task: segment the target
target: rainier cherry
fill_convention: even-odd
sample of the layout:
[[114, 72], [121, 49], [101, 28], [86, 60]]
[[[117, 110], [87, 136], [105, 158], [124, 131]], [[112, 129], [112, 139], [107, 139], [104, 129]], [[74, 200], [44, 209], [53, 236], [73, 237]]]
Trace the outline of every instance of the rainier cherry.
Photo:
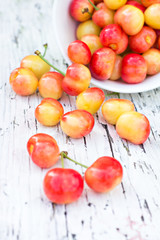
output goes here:
[[139, 53], [141, 53], [145, 52], [151, 48], [155, 42], [156, 40], [156, 32], [151, 28], [147, 26], [144, 26], [141, 31], [137, 34], [133, 36], [132, 35], [129, 39], [129, 45], [132, 51]]
[[156, 3], [151, 5], [145, 10], [144, 15], [145, 19], [145, 23], [149, 26], [155, 29], [160, 29], [160, 2], [158, 3]]
[[108, 192], [114, 188], [119, 184], [121, 183], [123, 174], [123, 169], [120, 163], [115, 159], [111, 157], [104, 156], [99, 158], [86, 170], [85, 175], [85, 180], [88, 186], [92, 189], [97, 192], [103, 193]]
[[114, 80], [112, 81], [118, 80], [121, 76], [122, 63], [122, 59], [124, 58], [120, 57], [122, 56], [116, 55], [116, 58], [114, 66], [112, 73], [110, 77], [110, 80]]
[[147, 139], [149, 135], [150, 131], [150, 124], [148, 120], [143, 114], [133, 111], [129, 111], [124, 113], [118, 118], [118, 119], [116, 123], [116, 130], [119, 136], [135, 144], [143, 144]]
[[75, 110], [67, 113], [62, 116], [60, 123], [62, 130], [65, 134], [73, 138], [80, 138], [90, 133], [94, 125], [94, 119], [92, 115], [88, 112], [84, 110]]
[[42, 75], [50, 70], [50, 66], [37, 56], [35, 55], [31, 55], [24, 57], [21, 61], [21, 62], [20, 66], [23, 67], [30, 69], [36, 76], [39, 80], [40, 79]]
[[144, 24], [144, 15], [142, 11], [136, 7], [135, 7], [131, 5], [124, 5], [123, 7], [119, 8], [116, 12], [114, 16], [114, 19], [115, 23], [119, 24], [125, 32], [126, 34], [130, 35], [134, 35], [138, 33], [142, 28]]
[[86, 90], [89, 86], [91, 79], [91, 74], [88, 68], [82, 64], [74, 63], [68, 67], [66, 73], [66, 74], [62, 82], [62, 87], [64, 91], [68, 94], [72, 96], [76, 96], [80, 94], [82, 92]]
[[43, 184], [44, 191], [47, 197], [51, 202], [59, 204], [67, 204], [75, 201], [79, 198], [82, 193], [84, 185], [83, 179], [81, 175], [76, 171], [72, 169], [56, 168], [55, 168], [48, 171], [45, 176]]
[[62, 81], [64, 77], [63, 75], [57, 72], [48, 72], [44, 74], [39, 81], [38, 88], [39, 86], [39, 92], [42, 97], [47, 98], [52, 98], [57, 99], [61, 98], [61, 97], [63, 93], [62, 85]]
[[117, 54], [123, 53], [126, 49], [128, 45], [128, 37], [124, 31], [121, 28], [118, 24], [110, 24], [103, 28], [103, 29], [100, 34], [100, 39], [103, 46], [108, 47], [109, 47]]
[[81, 41], [85, 42], [88, 46], [90, 49], [92, 55], [96, 50], [98, 50], [100, 48], [104, 47], [103, 46], [101, 43], [99, 36], [98, 36], [94, 34], [88, 34], [84, 35], [81, 39]]
[[109, 9], [114, 9], [114, 10], [118, 9], [124, 5], [126, 4], [127, 0], [117, 0], [119, 1], [115, 0], [104, 0], [104, 2]]
[[113, 71], [114, 66], [116, 57], [116, 55], [112, 49], [108, 48], [100, 48], [102, 49], [98, 49], [92, 56], [91, 61], [89, 67], [91, 71], [93, 77], [94, 77], [99, 80], [105, 80], [109, 79]]
[[63, 107], [60, 102], [52, 98], [44, 98], [41, 102], [37, 107], [35, 110], [35, 116], [37, 120], [37, 121], [46, 126], [53, 126], [57, 124], [60, 120], [64, 112]]
[[38, 86], [38, 80], [34, 73], [30, 70], [26, 68], [24, 68], [20, 67], [22, 68], [17, 68], [11, 72], [13, 73], [10, 74], [10, 78], [9, 80], [13, 90], [19, 95], [26, 96], [33, 94], [36, 90]]
[[101, 29], [100, 27], [95, 24], [92, 20], [87, 20], [89, 21], [86, 21], [82, 23], [79, 24], [77, 28], [76, 33], [77, 39], [81, 40], [81, 38], [87, 34], [94, 34], [98, 36], [99, 36]]
[[160, 72], [160, 50], [153, 48], [151, 48], [142, 55], [147, 63], [147, 73], [148, 75], [152, 75], [156, 74]]
[[41, 133], [34, 135], [28, 140], [27, 147], [28, 152], [33, 162], [37, 165], [42, 168], [48, 168], [54, 165], [59, 159], [60, 151], [59, 153], [59, 148], [55, 139], [49, 135]]
[[89, 64], [89, 63], [91, 59], [91, 52], [87, 44], [82, 41], [78, 40], [75, 41], [69, 44], [68, 49], [68, 56], [72, 62], [76, 63], [80, 63], [85, 65]]
[[131, 84], [132, 83], [139, 83], [143, 81], [144, 81], [145, 78], [147, 73], [147, 64], [143, 56], [134, 53], [130, 53], [130, 54], [125, 55], [122, 61], [122, 67], [121, 76], [123, 80], [124, 81]]
[[91, 113], [92, 114], [96, 113], [99, 109], [105, 98], [105, 95], [103, 91], [99, 88], [93, 87], [94, 88], [89, 88], [83, 92], [78, 95], [76, 101], [76, 105], [78, 109], [82, 109], [87, 111]]
[[92, 18], [93, 22], [98, 25], [98, 26], [102, 28], [109, 24], [115, 23], [114, 22], [114, 11], [106, 7], [107, 6], [103, 3], [99, 3], [98, 6], [97, 4], [98, 10], [93, 12]]
[[[83, 22], [89, 19], [90, 19], [91, 15], [90, 15], [93, 11], [94, 9], [92, 5], [90, 4], [88, 0], [72, 0], [71, 2], [69, 12], [70, 10], [70, 14], [76, 21]], [[87, 11], [89, 12], [85, 12], [85, 9], [89, 10]], [[92, 0], [91, 0], [91, 2], [95, 2]]]

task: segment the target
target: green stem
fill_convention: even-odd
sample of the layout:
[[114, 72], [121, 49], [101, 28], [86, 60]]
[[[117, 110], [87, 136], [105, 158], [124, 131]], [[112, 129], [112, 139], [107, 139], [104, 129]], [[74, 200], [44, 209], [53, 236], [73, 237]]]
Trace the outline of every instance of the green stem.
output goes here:
[[66, 158], [71, 161], [74, 162], [74, 163], [79, 165], [85, 168], [87, 168], [89, 167], [76, 161], [70, 158], [69, 158], [67, 154], [69, 153], [65, 152], [62, 151], [60, 154], [62, 158], [62, 154], [64, 158]]
[[45, 62], [55, 70], [64, 76], [65, 76], [65, 73], [60, 70], [51, 64], [48, 60], [44, 58], [39, 50], [36, 50], [35, 53], [37, 55]]
[[96, 9], [94, 10], [99, 10], [99, 8], [94, 5], [95, 4], [90, 1], [92, 0], [88, 0], [88, 2]]
[[60, 153], [61, 157], [61, 163], [63, 169], [64, 167], [64, 157], [63, 152]]
[[45, 49], [43, 55], [44, 58], [45, 56], [48, 48], [48, 44], [47, 43], [43, 45]]

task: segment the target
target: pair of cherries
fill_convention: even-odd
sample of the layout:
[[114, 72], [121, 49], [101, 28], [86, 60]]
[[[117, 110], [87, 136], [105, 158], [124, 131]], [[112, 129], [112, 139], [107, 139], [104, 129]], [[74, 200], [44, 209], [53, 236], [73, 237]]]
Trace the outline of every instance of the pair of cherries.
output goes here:
[[[49, 168], [56, 164], [61, 156], [62, 168], [54, 168], [48, 171], [45, 176], [43, 183], [44, 192], [49, 200], [54, 203], [59, 204], [67, 204], [76, 201], [81, 195], [83, 191], [84, 185], [84, 180], [91, 189], [97, 192], [102, 193], [107, 192], [111, 190], [115, 187], [121, 182], [123, 174], [123, 170], [121, 164], [115, 159], [111, 157], [104, 156], [99, 158], [89, 167], [77, 162], [73, 159], [69, 158], [66, 152], [60, 152], [59, 148], [55, 139], [51, 136], [43, 133], [38, 134], [34, 135], [28, 140], [27, 147], [28, 152], [33, 162], [37, 165], [42, 168]], [[72, 169], [64, 169], [64, 157], [75, 163], [87, 169], [85, 170], [84, 178], [76, 171]]]

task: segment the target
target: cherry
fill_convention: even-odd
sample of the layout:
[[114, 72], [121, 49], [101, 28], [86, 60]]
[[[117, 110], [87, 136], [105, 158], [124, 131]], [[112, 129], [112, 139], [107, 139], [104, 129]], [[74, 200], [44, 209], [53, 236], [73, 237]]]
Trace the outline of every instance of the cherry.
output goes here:
[[56, 100], [52, 98], [44, 98], [38, 106], [36, 107], [35, 112], [35, 117], [37, 120], [37, 121], [46, 126], [54, 126], [58, 124], [64, 112], [63, 105], [62, 107], [61, 103]]
[[125, 55], [122, 61], [122, 67], [121, 76], [123, 80], [124, 81], [131, 84], [132, 83], [138, 83], [144, 81], [145, 78], [147, 73], [147, 64], [143, 56], [134, 53], [130, 53], [130, 54]]
[[84, 110], [73, 110], [75, 111], [71, 111], [63, 115], [60, 121], [60, 124], [63, 132], [67, 135], [73, 138], [80, 138], [87, 135], [88, 134], [92, 131], [94, 124], [94, 119], [92, 115], [88, 112]]
[[55, 139], [49, 135], [47, 134], [39, 133], [34, 135], [28, 140], [27, 145], [27, 149], [30, 156], [33, 162], [38, 166], [42, 168], [48, 168], [52, 166], [59, 160], [59, 156], [60, 152], [59, 153], [59, 148]]
[[10, 74], [10, 78], [9, 80], [12, 88], [15, 93], [22, 96], [27, 96], [33, 94], [36, 90], [38, 86], [38, 80], [34, 73], [30, 70], [26, 68], [24, 68], [20, 67], [22, 68], [17, 68], [11, 72], [13, 73]]
[[121, 164], [115, 159], [111, 157], [104, 156], [99, 158], [86, 170], [85, 175], [85, 180], [88, 186], [92, 189], [97, 192], [104, 193], [109, 191], [116, 187], [117, 185], [121, 183], [123, 172], [123, 170]]
[[119, 136], [129, 141], [134, 144], [143, 144], [147, 139], [150, 133], [150, 124], [147, 118], [147, 117], [140, 113], [133, 111], [129, 111], [122, 114], [121, 114], [116, 123], [116, 130]]
[[[65, 157], [74, 162], [76, 162], [75, 161], [69, 158], [65, 152], [61, 152], [61, 156], [62, 168], [56, 168], [49, 170], [46, 174], [44, 179], [43, 184], [44, 191], [47, 197], [51, 202], [59, 204], [67, 204], [71, 203], [75, 201], [79, 198], [82, 193], [84, 186], [84, 181], [81, 175], [76, 171], [72, 169], [64, 169], [64, 162], [63, 158]], [[86, 167], [85, 165], [80, 164], [81, 166], [85, 166]]]
[[103, 91], [99, 88], [93, 87], [94, 88], [89, 88], [83, 92], [78, 95], [76, 101], [76, 105], [78, 109], [82, 109], [87, 111], [91, 113], [91, 114], [95, 114], [99, 109], [105, 98], [105, 95]]
[[89, 64], [89, 63], [91, 59], [91, 52], [87, 44], [82, 41], [78, 40], [76, 40], [69, 44], [68, 49], [68, 56], [72, 62], [76, 63], [80, 63], [85, 65]]
[[[35, 55], [29, 55], [25, 57], [21, 60], [20, 67], [22, 67], [30, 69], [35, 75], [39, 80], [42, 76], [44, 74], [50, 70], [50, 66], [37, 56]], [[45, 49], [43, 56], [45, 56], [47, 49], [48, 45], [46, 44], [43, 45]]]
[[116, 55], [112, 49], [108, 48], [103, 48], [99, 49], [93, 53], [89, 67], [91, 71], [93, 77], [94, 77], [99, 80], [105, 80], [109, 79], [112, 73], [114, 66], [116, 58]]
[[39, 86], [39, 92], [42, 97], [47, 98], [52, 98], [57, 99], [61, 98], [61, 97], [63, 93], [62, 85], [62, 81], [64, 77], [63, 75], [57, 72], [48, 72], [44, 74], [39, 81], [38, 88]]
[[127, 48], [128, 44], [128, 37], [118, 24], [110, 24], [103, 28], [103, 29], [100, 34], [100, 38], [102, 45], [106, 47], [110, 47], [116, 54], [120, 54], [124, 52]]
[[[83, 22], [91, 18], [91, 15], [94, 9], [90, 2], [87, 0], [72, 0], [70, 5], [70, 9], [69, 10], [70, 14], [76, 21]], [[85, 9], [87, 9], [87, 12], [85, 12]], [[93, 0], [92, 1], [93, 3]]]
[[50, 170], [46, 173], [43, 183], [43, 185], [44, 191], [47, 197], [51, 202], [59, 204], [66, 204], [71, 203], [75, 201], [79, 198], [82, 193], [84, 185], [83, 179], [81, 175], [76, 171], [72, 169], [55, 168]]

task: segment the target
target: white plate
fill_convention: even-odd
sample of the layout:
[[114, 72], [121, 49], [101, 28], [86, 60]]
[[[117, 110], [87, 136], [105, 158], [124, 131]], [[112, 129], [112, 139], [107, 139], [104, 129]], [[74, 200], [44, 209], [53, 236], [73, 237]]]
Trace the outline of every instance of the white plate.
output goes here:
[[[67, 50], [68, 46], [72, 41], [76, 40], [76, 22], [70, 17], [69, 12], [69, 5], [71, 1], [72, 0], [54, 0], [53, 13], [53, 21], [55, 34], [58, 45], [61, 51], [63, 56], [68, 64], [71, 64], [71, 62], [67, 55]], [[134, 84], [128, 84], [124, 82], [120, 81], [113, 81], [107, 80], [103, 81], [99, 81], [93, 78], [92, 77], [91, 83], [98, 87], [102, 88], [103, 89], [115, 92], [124, 93], [134, 93], [143, 92], [154, 89], [160, 87], [160, 72], [159, 74], [149, 77], [146, 78], [142, 83]]]

